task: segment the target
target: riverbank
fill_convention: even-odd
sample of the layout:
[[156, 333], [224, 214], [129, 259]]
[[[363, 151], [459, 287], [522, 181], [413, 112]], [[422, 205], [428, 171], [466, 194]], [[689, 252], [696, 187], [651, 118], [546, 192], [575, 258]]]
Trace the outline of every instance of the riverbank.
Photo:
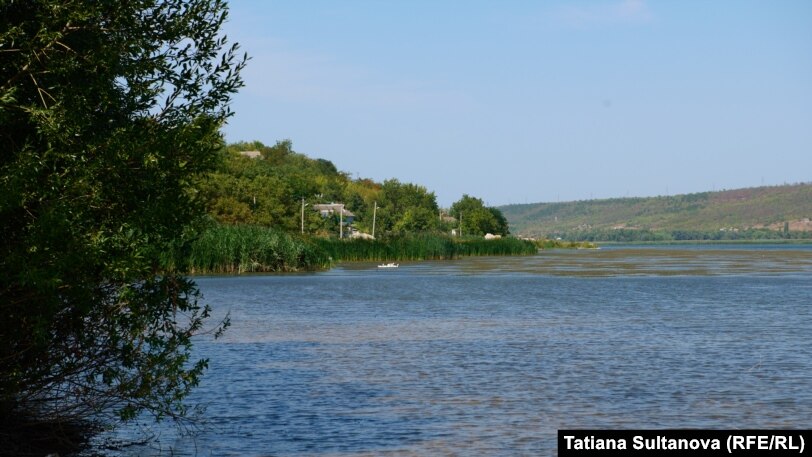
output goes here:
[[443, 260], [474, 256], [499, 256], [532, 255], [543, 249], [580, 246], [584, 243], [569, 245], [559, 240], [552, 243], [526, 240], [511, 237], [489, 240], [481, 238], [459, 238], [436, 234], [422, 234], [384, 237], [376, 240], [322, 238], [302, 236], [266, 227], [243, 225], [213, 225], [202, 232], [197, 238], [186, 244], [167, 251], [163, 255], [162, 262], [170, 269], [181, 269], [195, 275], [314, 271], [327, 269], [339, 262], [352, 261], [402, 261]]
[[789, 245], [787, 246], [802, 245], [812, 245], [812, 239], [782, 239], [762, 240], [755, 239], [751, 240], [681, 240], [659, 241], [640, 241], [634, 242], [612, 241], [603, 241], [599, 243], [604, 246], [690, 246], [694, 245], [711, 246], [717, 245], [722, 246], [734, 246], [738, 245], [747, 246], [762, 245], [773, 246]]
[[336, 261], [399, 261], [444, 260], [475, 256], [500, 256], [531, 255], [537, 252], [537, 246], [529, 241], [510, 237], [488, 240], [481, 238], [453, 238], [449, 236], [430, 234], [420, 234], [385, 238], [378, 240], [362, 240], [317, 239], [313, 241]]
[[543, 250], [554, 249], [598, 249], [599, 247], [597, 243], [588, 241], [569, 241], [549, 239], [543, 239], [539, 240], [533, 240], [533, 242], [538, 248]]

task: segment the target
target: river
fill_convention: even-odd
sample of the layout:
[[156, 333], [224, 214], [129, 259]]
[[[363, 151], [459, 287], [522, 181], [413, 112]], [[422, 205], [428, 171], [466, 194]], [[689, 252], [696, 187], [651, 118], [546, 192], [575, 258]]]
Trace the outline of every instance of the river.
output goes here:
[[287, 456], [556, 455], [556, 430], [563, 428], [798, 428], [812, 425], [812, 252], [811, 246], [734, 246], [618, 247], [589, 251], [547, 251], [531, 257], [495, 257], [401, 264], [398, 269], [378, 270], [372, 263], [353, 263], [315, 274], [198, 277], [198, 284], [217, 315], [230, 313], [232, 325], [218, 341], [204, 336], [197, 341], [196, 354], [210, 359], [210, 368], [190, 400], [207, 408], [191, 434], [163, 426], [130, 426], [103, 437], [108, 444], [150, 437], [145, 444], [103, 450], [106, 455], [241, 456]]

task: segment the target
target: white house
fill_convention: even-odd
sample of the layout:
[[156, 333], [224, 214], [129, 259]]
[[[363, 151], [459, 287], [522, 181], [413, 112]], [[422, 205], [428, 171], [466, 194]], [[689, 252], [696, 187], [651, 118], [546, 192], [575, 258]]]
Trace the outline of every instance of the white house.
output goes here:
[[346, 226], [352, 224], [355, 216], [353, 213], [345, 209], [344, 204], [340, 203], [331, 203], [329, 204], [317, 204], [313, 205], [313, 209], [319, 212], [323, 217], [327, 217], [334, 214], [338, 213], [343, 219]]

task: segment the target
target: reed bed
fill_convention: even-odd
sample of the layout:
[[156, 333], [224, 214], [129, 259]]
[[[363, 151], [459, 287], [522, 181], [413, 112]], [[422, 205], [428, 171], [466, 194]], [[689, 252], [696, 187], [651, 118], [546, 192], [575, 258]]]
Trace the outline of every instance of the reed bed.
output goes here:
[[594, 249], [598, 247], [596, 243], [585, 241], [570, 241], [546, 239], [532, 241], [540, 249]]
[[488, 240], [477, 238], [461, 239], [440, 235], [425, 234], [390, 237], [381, 240], [305, 238], [267, 227], [244, 225], [214, 225], [204, 230], [193, 240], [164, 253], [164, 265], [171, 269], [182, 269], [191, 274], [235, 274], [255, 272], [285, 272], [308, 271], [328, 268], [336, 261], [405, 261], [450, 259], [468, 256], [526, 255], [537, 253], [537, 248], [532, 242], [511, 238]]
[[538, 253], [538, 248], [532, 242], [515, 238], [507, 237], [493, 240], [486, 240], [482, 238], [471, 239], [460, 242], [460, 256], [500, 256], [523, 255], [532, 255]]
[[271, 228], [247, 225], [214, 225], [203, 231], [199, 236], [184, 247], [166, 253], [165, 264], [172, 268], [182, 267], [191, 274], [235, 273], [258, 272], [284, 272], [307, 271], [328, 268], [331, 264], [331, 260], [325, 252], [308, 240]]
[[528, 255], [538, 252], [534, 243], [513, 238], [505, 238], [493, 240], [486, 240], [479, 238], [459, 239], [441, 235], [424, 234], [393, 237], [377, 240], [355, 239], [351, 240], [321, 239], [315, 243], [336, 261], [398, 261], [435, 260], [451, 259], [466, 256]]

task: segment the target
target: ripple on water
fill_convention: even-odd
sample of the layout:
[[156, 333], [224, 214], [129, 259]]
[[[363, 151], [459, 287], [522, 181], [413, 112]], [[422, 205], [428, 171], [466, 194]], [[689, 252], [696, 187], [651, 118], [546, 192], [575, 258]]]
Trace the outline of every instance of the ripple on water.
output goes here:
[[[374, 455], [554, 455], [557, 428], [660, 428], [673, 427], [722, 428], [800, 427], [812, 421], [812, 312], [811, 251], [795, 253], [722, 250], [682, 253], [672, 249], [665, 253], [648, 250], [545, 253], [531, 258], [481, 258], [442, 263], [404, 264], [398, 271], [376, 272], [371, 265], [348, 265], [331, 272], [309, 275], [201, 278], [201, 288], [219, 316], [230, 310], [233, 324], [221, 340], [198, 339], [197, 354], [209, 358], [211, 367], [192, 399], [208, 406], [201, 433], [189, 438], [161, 428], [161, 440], [144, 447], [126, 449], [121, 455], [179, 455], [291, 455], [355, 456]], [[125, 429], [117, 434], [125, 438], [133, 433]]]

